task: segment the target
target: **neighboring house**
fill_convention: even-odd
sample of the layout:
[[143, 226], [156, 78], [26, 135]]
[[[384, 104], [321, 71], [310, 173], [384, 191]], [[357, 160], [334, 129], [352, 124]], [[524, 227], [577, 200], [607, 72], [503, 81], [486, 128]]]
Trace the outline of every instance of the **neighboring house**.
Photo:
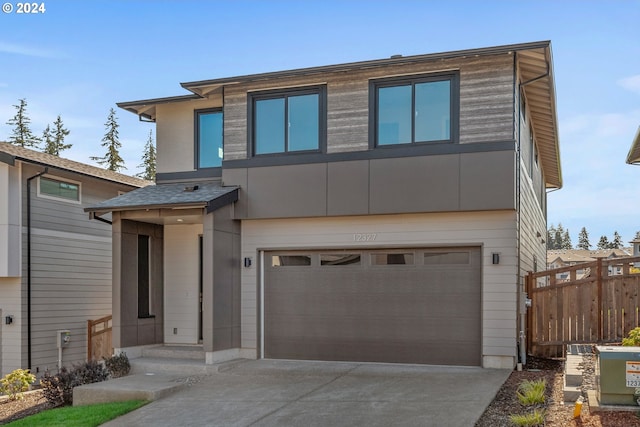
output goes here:
[[[606, 259], [612, 259], [632, 256], [632, 249], [620, 248], [622, 249], [601, 249], [591, 250], [573, 249], [551, 250], [547, 250], [547, 269], [555, 269], [565, 267], [573, 266], [578, 264], [591, 262], [595, 261], [599, 258]], [[576, 278], [579, 279], [583, 278], [591, 272], [587, 269], [581, 269], [576, 271]], [[569, 279], [569, 272], [556, 274], [557, 279], [562, 280]], [[614, 266], [614, 270], [609, 274], [622, 274], [622, 266]]]
[[628, 154], [626, 162], [633, 165], [640, 165], [640, 126], [637, 131]]
[[546, 189], [562, 187], [551, 47], [549, 41], [386, 59], [183, 83], [190, 95], [120, 103], [121, 107], [157, 124], [157, 184], [89, 207], [88, 212], [113, 215], [114, 284], [113, 345], [135, 357], [146, 344], [202, 344], [207, 364], [234, 357], [366, 361], [479, 366], [512, 369], [524, 347], [524, 275], [545, 265]]
[[42, 374], [46, 369], [57, 371], [59, 357], [57, 339], [57, 330], [69, 330], [70, 342], [64, 346], [62, 357], [64, 367], [87, 358], [87, 320], [95, 319], [111, 314], [111, 225], [100, 221], [92, 221], [84, 211], [85, 207], [151, 183], [139, 179], [2, 142], [0, 142], [0, 369], [2, 376], [18, 368], [31, 368], [33, 373]]

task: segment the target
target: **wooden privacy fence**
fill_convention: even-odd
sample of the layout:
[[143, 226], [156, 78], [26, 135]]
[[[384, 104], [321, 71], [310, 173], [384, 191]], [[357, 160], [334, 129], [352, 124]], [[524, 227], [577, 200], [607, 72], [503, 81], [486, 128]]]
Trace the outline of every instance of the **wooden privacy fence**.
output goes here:
[[94, 359], [99, 360], [103, 358], [112, 356], [113, 351], [112, 344], [112, 314], [98, 319], [87, 321], [87, 335], [88, 339], [87, 356], [88, 360]]
[[535, 356], [558, 357], [563, 356], [566, 344], [619, 342], [634, 328], [640, 325], [640, 269], [633, 266], [635, 262], [640, 267], [640, 256], [614, 259], [597, 259], [597, 261], [535, 273], [529, 273], [526, 278], [526, 290], [532, 306], [527, 310], [527, 346], [529, 353]]

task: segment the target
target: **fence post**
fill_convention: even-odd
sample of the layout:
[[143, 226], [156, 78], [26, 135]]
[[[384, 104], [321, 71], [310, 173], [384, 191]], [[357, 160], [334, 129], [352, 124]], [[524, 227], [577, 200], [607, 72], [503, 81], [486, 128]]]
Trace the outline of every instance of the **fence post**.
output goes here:
[[[533, 339], [532, 335], [533, 315], [533, 304], [528, 308], [525, 303], [526, 321], [526, 334], [527, 340], [526, 347], [527, 345], [526, 351], [530, 353], [532, 350], [532, 345]], [[533, 300], [532, 289], [533, 289], [532, 282], [533, 282], [532, 275], [533, 274], [530, 270], [525, 277], [525, 286], [526, 298]]]
[[596, 263], [596, 277], [597, 294], [598, 318], [598, 341], [602, 342], [604, 334], [603, 331], [603, 315], [604, 311], [603, 306], [603, 282], [602, 277], [603, 273], [602, 268], [602, 258], [597, 258]]

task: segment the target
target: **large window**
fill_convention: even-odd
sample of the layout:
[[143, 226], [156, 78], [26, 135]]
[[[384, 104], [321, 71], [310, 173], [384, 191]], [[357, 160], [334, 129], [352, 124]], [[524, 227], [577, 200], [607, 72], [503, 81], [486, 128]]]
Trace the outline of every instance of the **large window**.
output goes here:
[[426, 142], [449, 142], [453, 140], [454, 106], [458, 104], [454, 94], [456, 87], [456, 82], [453, 75], [410, 79], [396, 79], [373, 82], [374, 100], [375, 145], [380, 146]]
[[73, 182], [59, 180], [51, 178], [39, 177], [39, 196], [44, 197], [60, 199], [76, 202], [80, 202], [80, 184]]
[[150, 273], [150, 237], [146, 235], [138, 235], [138, 301], [138, 318], [147, 318], [152, 316], [151, 311]]
[[196, 112], [196, 163], [198, 169], [204, 168], [221, 167], [223, 156], [223, 113], [219, 110], [201, 110]]
[[311, 151], [319, 151], [323, 144], [326, 123], [325, 102], [325, 88], [315, 87], [306, 89], [265, 93], [251, 95], [252, 119], [252, 132], [253, 154], [257, 155], [281, 153]]

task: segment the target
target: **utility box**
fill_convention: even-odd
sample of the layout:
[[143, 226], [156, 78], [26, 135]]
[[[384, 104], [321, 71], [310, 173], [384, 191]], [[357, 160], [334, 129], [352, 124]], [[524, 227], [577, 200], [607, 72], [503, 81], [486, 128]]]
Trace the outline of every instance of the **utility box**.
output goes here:
[[636, 388], [640, 388], [640, 347], [610, 346], [596, 346], [597, 361], [596, 366], [597, 397], [600, 404], [609, 405], [638, 405], [635, 399], [634, 394]]
[[57, 333], [57, 348], [61, 349], [65, 347], [69, 344], [71, 339], [69, 330], [58, 330]]

